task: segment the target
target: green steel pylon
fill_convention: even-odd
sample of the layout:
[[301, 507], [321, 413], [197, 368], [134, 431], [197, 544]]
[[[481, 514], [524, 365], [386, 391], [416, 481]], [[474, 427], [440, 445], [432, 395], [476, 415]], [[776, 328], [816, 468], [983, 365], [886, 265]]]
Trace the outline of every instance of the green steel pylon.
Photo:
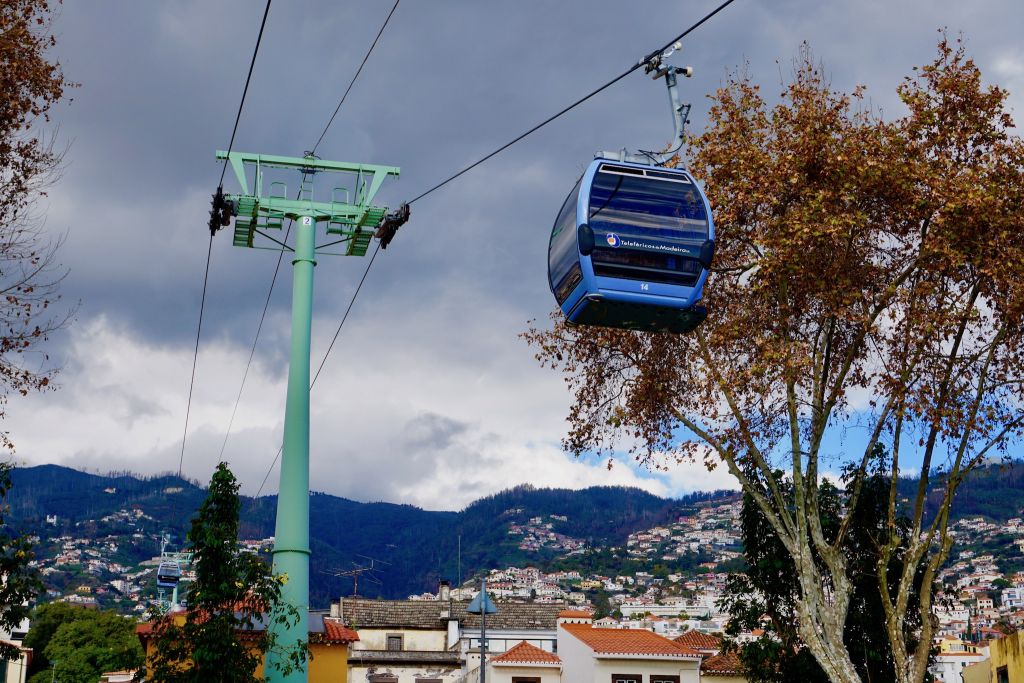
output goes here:
[[[217, 159], [227, 159], [242, 189], [239, 194], [215, 195], [210, 230], [229, 223], [235, 215], [234, 246], [293, 250], [292, 336], [274, 550], [274, 572], [288, 575], [282, 590], [283, 600], [297, 609], [301, 619], [290, 628], [271, 625], [278, 649], [286, 653], [308, 635], [309, 579], [309, 430], [310, 346], [313, 280], [316, 255], [331, 246], [342, 246], [341, 254], [363, 256], [375, 235], [384, 247], [408, 216], [408, 207], [389, 215], [387, 208], [371, 205], [374, 198], [387, 176], [399, 176], [398, 167], [326, 161], [311, 157], [297, 158], [217, 151]], [[333, 189], [330, 202], [313, 201], [312, 177], [321, 172], [345, 173], [353, 186]], [[265, 168], [292, 169], [303, 174], [295, 198], [289, 198], [286, 186], [273, 182], [265, 194], [262, 175]], [[284, 676], [274, 665], [283, 661], [282, 652], [270, 652], [263, 672], [269, 683], [296, 683], [309, 680], [306, 667]], [[296, 227], [294, 248], [267, 234], [267, 230], [280, 230], [285, 219], [293, 220]], [[337, 237], [317, 247], [317, 224], [324, 224], [326, 235]], [[274, 247], [254, 247], [255, 236], [265, 237]], [[255, 166], [251, 192], [246, 168]]]

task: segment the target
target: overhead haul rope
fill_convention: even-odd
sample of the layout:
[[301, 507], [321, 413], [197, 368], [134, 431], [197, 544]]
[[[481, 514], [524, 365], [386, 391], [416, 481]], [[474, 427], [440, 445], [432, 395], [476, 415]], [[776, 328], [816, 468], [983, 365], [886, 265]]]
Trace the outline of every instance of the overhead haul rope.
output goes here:
[[[226, 172], [227, 158], [225, 158], [215, 198], [214, 209], [211, 213], [210, 224], [211, 232], [205, 266], [200, 309], [187, 403], [181, 450], [179, 459], [178, 478], [181, 478], [187, 435], [197, 364], [198, 354], [212, 252], [213, 236], [217, 229], [222, 223], [222, 198], [223, 180]], [[267, 0], [256, 41], [228, 147], [229, 154], [235, 139], [257, 55], [259, 50], [272, 0]]]
[[[543, 127], [557, 119], [639, 69], [645, 67], [674, 44], [684, 38], [735, 1], [726, 0], [714, 9], [662, 47], [652, 52], [625, 71], [599, 87], [490, 153], [469, 165], [405, 203], [405, 206], [409, 206], [451, 182], [517, 143]], [[380, 241], [374, 252], [335, 333], [331, 343], [316, 373], [318, 377], [338, 337], [380, 247]], [[259, 496], [283, 450], [282, 446], [278, 451], [256, 495]]]
[[735, 0], [726, 0], [694, 24], [660, 48], [652, 52], [625, 71], [599, 87], [490, 153], [455, 173], [407, 202], [410, 205], [425, 197], [512, 146], [608, 88], [637, 70], [646, 66], [677, 42], [684, 38], [732, 3]]
[[[283, 259], [284, 250], [280, 250], [263, 307], [255, 336], [253, 341], [225, 435], [220, 451], [220, 458], [222, 458], [230, 435], [258, 343]], [[400, 0], [395, 0], [393, 5], [356, 71], [347, 86], [331, 116], [308, 154], [313, 155], [324, 139], [339, 112], [353, 88], [368, 60], [398, 7]], [[287, 243], [294, 222], [289, 220], [283, 241]], [[354, 302], [354, 296], [346, 311], [345, 319]], [[366, 271], [356, 290], [356, 295], [366, 276]], [[337, 332], [331, 343], [331, 348], [338, 337]], [[271, 470], [278, 459], [276, 456], [271, 466]], [[225, 174], [222, 171], [221, 183]], [[374, 251], [373, 258], [377, 255]], [[369, 264], [372, 265], [373, 257]], [[227, 163], [225, 158], [225, 169]]]

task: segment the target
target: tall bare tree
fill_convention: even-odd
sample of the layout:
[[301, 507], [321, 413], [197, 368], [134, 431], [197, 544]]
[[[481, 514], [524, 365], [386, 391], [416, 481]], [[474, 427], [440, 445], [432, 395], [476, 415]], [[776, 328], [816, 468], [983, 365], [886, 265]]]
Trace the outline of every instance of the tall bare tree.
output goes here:
[[[0, 418], [4, 412], [2, 407], [10, 393], [24, 394], [49, 387], [53, 372], [45, 358], [30, 358], [37, 345], [68, 320], [68, 314], [55, 312], [54, 307], [63, 273], [55, 259], [60, 240], [47, 239], [37, 203], [60, 173], [61, 154], [43, 128], [52, 107], [63, 97], [67, 83], [58, 62], [49, 60], [48, 50], [56, 44], [51, 31], [52, 5], [46, 0], [0, 0], [0, 388]], [[0, 445], [13, 448], [6, 432], [0, 432]]]
[[[855, 423], [866, 427], [867, 439], [847, 487], [848, 509], [856, 509], [873, 448], [884, 441], [892, 454], [887, 512], [889, 539], [882, 539], [877, 573], [888, 635], [894, 654], [895, 680], [905, 683], [924, 681], [934, 627], [932, 581], [953, 546], [947, 527], [956, 490], [970, 471], [1020, 438], [1024, 409], [1024, 150], [1005, 109], [1006, 91], [987, 86], [961, 43], [941, 33], [935, 60], [911, 74], [898, 89], [907, 113], [886, 121], [865, 104], [863, 88], [846, 95], [833, 90], [805, 46], [778, 104], [770, 107], [750, 79], [738, 73], [713, 95], [708, 127], [692, 141], [691, 169], [706, 181], [715, 214], [718, 244], [716, 267], [705, 289], [708, 320], [686, 337], [567, 326], [557, 319], [551, 330], [532, 329], [524, 336], [538, 348], [538, 360], [563, 372], [575, 395], [565, 447], [573, 453], [628, 451], [642, 462], [663, 468], [672, 459], [702, 459], [710, 469], [723, 464], [757, 504], [796, 567], [800, 637], [833, 682], [860, 681], [843, 637], [853, 587], [842, 547], [854, 519], [845, 515], [833, 536], [822, 531], [819, 496], [824, 457], [838, 456], [828, 438]], [[915, 497], [903, 504], [896, 493], [900, 467], [921, 471]], [[792, 483], [792, 505], [771, 474], [775, 466], [784, 469]], [[895, 531], [902, 513], [911, 519], [906, 542]]]

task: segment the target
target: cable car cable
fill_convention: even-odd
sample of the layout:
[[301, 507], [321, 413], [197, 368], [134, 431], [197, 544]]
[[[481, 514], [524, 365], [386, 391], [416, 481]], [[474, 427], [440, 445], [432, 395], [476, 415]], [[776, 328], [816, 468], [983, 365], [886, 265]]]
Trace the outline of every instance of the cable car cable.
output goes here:
[[365, 281], [371, 267], [380, 250], [380, 243], [378, 242], [369, 262], [354, 292], [350, 301], [319, 366], [310, 385], [310, 390], [314, 386], [335, 344]]
[[353, 86], [361, 73], [371, 54], [397, 8], [399, 4], [400, 0], [396, 0], [392, 8], [381, 27], [357, 70], [352, 78], [333, 113], [320, 136], [313, 147], [311, 153], [315, 153], [346, 99]]
[[[181, 478], [184, 454], [187, 440], [187, 433], [197, 365], [199, 344], [211, 261], [214, 230], [213, 225], [218, 216], [211, 214], [211, 233], [206, 260], [199, 316], [187, 404], [181, 451], [179, 459], [178, 478]], [[240, 102], [233, 127], [228, 149], [230, 153], [236, 135], [247, 92], [265, 27], [272, 0], [267, 0]], [[222, 193], [223, 181], [228, 161], [226, 157], [225, 159], [215, 197], [219, 197]], [[218, 213], [215, 198], [215, 210], [213, 214]]]
[[[405, 203], [409, 205], [423, 198], [476, 167], [603, 91], [645, 65], [674, 44], [691, 33], [728, 6], [735, 0], [726, 0], [661, 48], [652, 52], [627, 70], [585, 96], [579, 99], [504, 145]], [[312, 381], [310, 388], [314, 385], [338, 337], [380, 248], [379, 242], [355, 291], [343, 317]], [[283, 445], [278, 451], [256, 495], [258, 498], [283, 450]], [[397, 0], [384, 25], [386, 25], [398, 4]]]
[[[243, 375], [240, 386], [221, 448], [219, 458], [223, 457], [244, 388], [271, 299], [282, 261], [284, 252], [280, 251], [255, 336]], [[388, 24], [400, 1], [396, 1], [346, 89], [331, 117], [309, 153], [313, 155], [331, 126], [376, 45]], [[289, 221], [283, 241], [287, 242], [294, 221]]]
[[[238, 110], [229, 143], [228, 150], [228, 155], [231, 152], [237, 131], [247, 93], [264, 30], [272, 0], [267, 0], [256, 42], [249, 67]], [[218, 185], [222, 188], [229, 157], [225, 156], [224, 162], [220, 179]]]
[[654, 51], [622, 73], [590, 93], [579, 99], [502, 146], [466, 167], [407, 202], [410, 205], [432, 193], [515, 144], [613, 85], [627, 76], [646, 65], [663, 52], [709, 20], [735, 0], [726, 0], [724, 2], [669, 42], [663, 47]]
[[[219, 460], [223, 460], [223, 455], [229, 438], [244, 389], [257, 346], [258, 341], [268, 310], [285, 251], [281, 249], [278, 257], [255, 335], [239, 389], [219, 455]], [[283, 241], [287, 242], [294, 221], [289, 221]]]
[[273, 470], [274, 466], [280, 457], [283, 451], [283, 445], [279, 447], [279, 448], [256, 494], [254, 497], [254, 499], [259, 497]]
[[213, 239], [213, 235], [211, 232], [209, 243], [204, 274], [199, 317], [197, 329], [190, 383], [187, 402], [184, 430], [178, 469], [178, 478], [181, 478], [189, 418], [195, 378], [203, 317], [211, 259]]
[[[248, 374], [279, 272], [284, 252], [280, 252], [248, 359], [240, 387], [220, 452], [221, 459], [229, 438]], [[396, 0], [344, 92], [331, 116], [309, 154], [314, 154], [326, 135], [343, 105], [401, 1]], [[377, 254], [375, 250], [334, 336], [311, 384], [311, 389], [323, 367], [327, 357], [336, 342], [345, 321], [359, 291]], [[258, 497], [281, 453], [280, 448], [257, 493]], [[292, 225], [290, 221], [283, 241], [287, 242]]]
[[[343, 316], [310, 384], [310, 391], [313, 388], [335, 344], [366, 279], [373, 262], [380, 250], [380, 245], [378, 243], [356, 288]], [[280, 447], [271, 464], [263, 480], [255, 497], [258, 498], [266, 483], [283, 450], [283, 446]]]

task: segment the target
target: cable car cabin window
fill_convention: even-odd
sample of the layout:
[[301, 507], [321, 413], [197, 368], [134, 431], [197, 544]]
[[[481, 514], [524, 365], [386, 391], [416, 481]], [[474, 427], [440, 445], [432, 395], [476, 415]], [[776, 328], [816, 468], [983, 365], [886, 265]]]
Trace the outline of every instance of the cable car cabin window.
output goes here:
[[686, 175], [649, 170], [646, 177], [627, 175], [608, 165], [602, 165], [599, 172], [595, 174], [590, 193], [588, 222], [599, 241], [610, 232], [620, 237], [651, 238], [698, 245], [708, 238], [708, 218], [701, 195]]
[[695, 285], [701, 273], [701, 264], [695, 259], [668, 254], [620, 249], [597, 247], [591, 255], [595, 275], [600, 276], [661, 283], [691, 287]]
[[566, 299], [581, 277], [578, 262], [579, 258], [576, 237], [576, 214], [581, 178], [569, 194], [564, 202], [553, 227], [549, 248], [549, 281], [559, 303]]
[[638, 175], [640, 169], [602, 165], [594, 178], [589, 199], [589, 223], [595, 234], [597, 246], [591, 256], [595, 275], [694, 287], [702, 270], [699, 260], [700, 248], [709, 235], [708, 216], [701, 195], [691, 180], [683, 174], [647, 169], [645, 175]]

